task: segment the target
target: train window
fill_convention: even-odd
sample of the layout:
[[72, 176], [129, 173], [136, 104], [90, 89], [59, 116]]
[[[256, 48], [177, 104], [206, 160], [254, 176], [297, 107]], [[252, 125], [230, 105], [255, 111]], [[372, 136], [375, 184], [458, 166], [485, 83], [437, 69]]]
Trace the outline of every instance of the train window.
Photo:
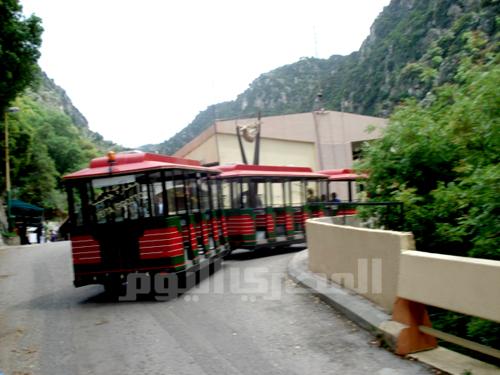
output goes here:
[[175, 215], [177, 211], [176, 204], [175, 194], [174, 183], [172, 180], [166, 180], [165, 183], [167, 195], [167, 199], [168, 213], [170, 215]]
[[78, 227], [83, 225], [83, 218], [82, 201], [79, 187], [75, 187], [71, 186], [73, 187], [68, 187], [67, 191], [69, 204], [70, 219], [74, 225]]
[[220, 208], [219, 198], [218, 185], [217, 181], [215, 180], [209, 180], [208, 183], [211, 201], [213, 209], [216, 210]]
[[268, 207], [272, 207], [273, 205], [273, 200], [272, 187], [272, 183], [268, 181], [265, 184], [266, 195], [265, 193], [266, 200], [266, 206]]
[[291, 198], [292, 206], [299, 206], [303, 204], [304, 189], [304, 185], [302, 181], [291, 181]]
[[152, 195], [150, 190], [148, 187], [148, 182], [147, 175], [140, 175], [136, 177], [139, 184], [139, 193], [140, 211], [142, 217], [147, 218], [151, 216], [151, 211]]
[[200, 209], [204, 212], [208, 210], [210, 210], [210, 205], [209, 200], [210, 198], [209, 193], [209, 189], [207, 180], [205, 178], [199, 180], [199, 188], [198, 188], [200, 200]]
[[231, 184], [225, 181], [221, 184], [222, 201], [224, 210], [225, 209], [230, 209], [231, 207]]
[[329, 199], [328, 195], [327, 186], [328, 185], [327, 181], [316, 181], [316, 184], [318, 193], [319, 201], [322, 202], [327, 202]]
[[154, 216], [162, 216], [165, 212], [164, 208], [163, 195], [163, 185], [161, 175], [159, 171], [150, 175], [150, 195], [152, 199], [153, 213]]
[[319, 192], [318, 185], [316, 181], [307, 181], [306, 184], [306, 201], [309, 202], [318, 202], [319, 198]]
[[249, 183], [245, 182], [242, 182], [240, 186], [240, 194], [236, 196], [235, 195], [236, 203], [236, 207], [239, 208], [248, 208], [252, 205], [250, 204], [251, 198], [251, 193], [249, 189]]
[[183, 213], [187, 213], [187, 206], [186, 193], [184, 183], [184, 181], [179, 179], [175, 179], [174, 182], [174, 186], [175, 202], [178, 215], [179, 214]]
[[257, 196], [256, 203], [255, 207], [260, 208], [267, 206], [267, 203], [265, 198], [266, 196], [265, 191], [265, 187], [266, 187], [264, 182], [260, 182], [256, 184], [256, 190]]
[[186, 180], [186, 200], [188, 204], [188, 209], [192, 212], [198, 212], [200, 207], [199, 205], [200, 203], [198, 199], [198, 187], [196, 179], [192, 178]]
[[282, 182], [273, 182], [272, 185], [272, 202], [274, 207], [282, 207], [285, 203], [284, 199], [283, 184]]
[[289, 181], [285, 181], [284, 183], [283, 181], [284, 189], [284, 197], [285, 205], [290, 207], [292, 199], [291, 198], [291, 182]]
[[230, 183], [231, 203], [231, 207], [236, 209], [240, 208], [240, 203], [241, 191], [239, 182], [232, 182]]
[[93, 219], [98, 223], [116, 222], [139, 218], [139, 198], [138, 189], [139, 185], [135, 182], [136, 176], [130, 175], [128, 176], [121, 176], [108, 178], [104, 178], [92, 180], [91, 187], [89, 184], [90, 200], [90, 205]]
[[135, 183], [129, 183], [124, 186], [124, 193], [126, 198], [127, 206], [128, 217], [130, 220], [134, 220], [138, 219], [140, 215], [139, 210], [139, 194], [138, 185]]

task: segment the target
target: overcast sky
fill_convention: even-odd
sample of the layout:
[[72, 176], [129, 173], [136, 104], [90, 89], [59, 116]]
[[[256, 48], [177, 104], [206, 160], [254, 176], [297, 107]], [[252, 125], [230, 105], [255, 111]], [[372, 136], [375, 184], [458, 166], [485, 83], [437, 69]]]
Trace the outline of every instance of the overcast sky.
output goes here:
[[145, 0], [141, 1], [123, 0], [21, 0], [24, 14], [29, 15], [34, 13], [43, 20], [44, 32], [40, 63], [43, 70], [66, 91], [73, 103], [88, 120], [90, 129], [100, 133], [104, 138], [129, 147], [164, 141], [190, 123], [198, 113], [211, 104], [235, 99], [259, 75], [304, 57], [327, 58], [334, 54], [345, 55], [357, 50], [368, 35], [371, 24], [389, 0], [254, 0], [250, 1], [224, 0]]

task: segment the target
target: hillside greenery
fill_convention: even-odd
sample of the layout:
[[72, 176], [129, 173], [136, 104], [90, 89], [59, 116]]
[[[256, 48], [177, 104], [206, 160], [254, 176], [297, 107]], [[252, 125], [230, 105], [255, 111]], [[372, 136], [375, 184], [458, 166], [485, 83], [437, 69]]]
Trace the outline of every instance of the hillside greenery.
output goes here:
[[[19, 108], [19, 112], [9, 115], [8, 127], [10, 135], [9, 139], [12, 188], [12, 197], [44, 207], [48, 218], [63, 213], [65, 209], [65, 196], [61, 183], [61, 176], [67, 173], [85, 167], [90, 159], [105, 152], [86, 136], [84, 131], [73, 123], [70, 117], [62, 112], [36, 101], [28, 95], [20, 96], [13, 104]], [[4, 174], [0, 181], [4, 187]], [[0, 160], [4, 163], [4, 154]]]
[[418, 101], [426, 100], [434, 88], [453, 81], [456, 75], [459, 62], [476, 48], [483, 50], [484, 46], [473, 46], [467, 41], [472, 38], [489, 46], [498, 45], [498, 23], [497, 16], [500, 12], [499, 2], [495, 0], [393, 0], [380, 14], [372, 25], [370, 33], [359, 50], [347, 56], [334, 55], [327, 59], [303, 58], [295, 63], [280, 67], [262, 75], [252, 82], [248, 88], [234, 100], [210, 106], [199, 114], [192, 122], [174, 136], [160, 144], [143, 146], [141, 149], [171, 154], [198, 135], [217, 119], [256, 117], [260, 111], [263, 116], [313, 111], [318, 91], [323, 93], [323, 107], [330, 110], [345, 111], [359, 114], [388, 117], [396, 106], [408, 98], [414, 98]]
[[[368, 171], [370, 177], [366, 183], [368, 196], [374, 200], [394, 200], [403, 202], [405, 209], [405, 229], [414, 232], [418, 249], [455, 255], [472, 256], [500, 260], [500, 204], [498, 200], [500, 192], [500, 95], [498, 89], [500, 78], [499, 53], [486, 53], [480, 63], [472, 65], [469, 57], [461, 64], [455, 83], [440, 86], [425, 103], [419, 103], [412, 98], [394, 112], [382, 138], [371, 143], [364, 151], [364, 157], [358, 168]], [[398, 224], [397, 218], [386, 217], [383, 225], [393, 227]]]
[[[431, 91], [424, 101], [409, 99], [394, 111], [382, 137], [366, 146], [358, 168], [370, 175], [366, 183], [367, 195], [371, 201], [398, 201], [404, 204], [404, 224], [402, 229], [414, 233], [417, 250], [454, 255], [500, 260], [500, 101], [500, 55], [495, 46], [489, 44], [484, 35], [479, 33], [464, 34], [465, 43], [464, 50], [469, 52], [460, 59], [453, 79]], [[430, 308], [433, 327], [500, 349], [500, 324], [447, 311]], [[363, 215], [380, 218], [380, 224], [387, 228], [397, 228], [400, 224], [400, 218], [384, 215], [376, 209], [365, 209]], [[454, 346], [454, 350], [463, 350]]]
[[[47, 219], [65, 211], [65, 200], [61, 184], [61, 175], [82, 167], [92, 158], [113, 144], [103, 141], [101, 136], [89, 130], [84, 116], [74, 107], [64, 91], [56, 85], [41, 71], [37, 64], [43, 29], [39, 18], [34, 15], [26, 18], [22, 13], [22, 7], [17, 0], [0, 1], [0, 130], [2, 135], [6, 135], [6, 127], [8, 123], [9, 143], [9, 159], [11, 183], [11, 197], [44, 207]], [[5, 136], [2, 140], [1, 164], [5, 167]], [[6, 188], [6, 173], [2, 173], [0, 180], [2, 193]], [[2, 213], [2, 231], [7, 229], [6, 215]], [[0, 209], [5, 210], [2, 204]]]
[[4, 0], [0, 2], [0, 113], [4, 113], [10, 102], [30, 84], [33, 80], [38, 71], [37, 61], [40, 55], [39, 48], [41, 44], [41, 36], [43, 31], [40, 19], [33, 15], [27, 18], [23, 16], [21, 6], [17, 0]]

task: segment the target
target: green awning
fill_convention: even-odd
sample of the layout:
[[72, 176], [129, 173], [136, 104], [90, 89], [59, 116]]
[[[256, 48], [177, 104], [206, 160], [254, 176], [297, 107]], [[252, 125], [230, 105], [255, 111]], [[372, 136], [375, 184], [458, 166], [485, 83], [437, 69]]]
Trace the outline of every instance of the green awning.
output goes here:
[[16, 223], [23, 223], [28, 226], [37, 226], [41, 224], [43, 220], [43, 215], [44, 209], [35, 205], [16, 199], [12, 199], [10, 202], [10, 209], [11, 215]]
[[14, 199], [10, 200], [10, 204], [11, 214], [16, 216], [39, 217], [43, 215], [44, 209], [35, 205], [20, 200]]

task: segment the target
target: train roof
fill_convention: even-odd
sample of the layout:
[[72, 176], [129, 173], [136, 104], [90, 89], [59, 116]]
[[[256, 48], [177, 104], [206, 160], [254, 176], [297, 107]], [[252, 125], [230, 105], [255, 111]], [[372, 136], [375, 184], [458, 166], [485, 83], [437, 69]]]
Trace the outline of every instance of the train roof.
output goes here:
[[362, 178], [367, 178], [367, 174], [359, 174], [355, 173], [352, 169], [346, 169], [333, 169], [318, 171], [318, 173], [319, 173], [327, 175], [330, 181], [347, 181], [356, 180]]
[[320, 173], [313, 172], [311, 168], [307, 167], [277, 166], [259, 165], [232, 164], [234, 165], [225, 165], [214, 167], [223, 172], [215, 177], [220, 178], [230, 178], [253, 177], [278, 177], [282, 178], [286, 177], [297, 178], [326, 178], [328, 177]]
[[[198, 161], [194, 160], [137, 151], [130, 152], [122, 152], [92, 159], [88, 167], [78, 171], [65, 175], [62, 179], [76, 179], [128, 174], [147, 171], [176, 169], [205, 172], [213, 174], [221, 172], [214, 168], [203, 167]], [[114, 158], [113, 162], [110, 158]]]

